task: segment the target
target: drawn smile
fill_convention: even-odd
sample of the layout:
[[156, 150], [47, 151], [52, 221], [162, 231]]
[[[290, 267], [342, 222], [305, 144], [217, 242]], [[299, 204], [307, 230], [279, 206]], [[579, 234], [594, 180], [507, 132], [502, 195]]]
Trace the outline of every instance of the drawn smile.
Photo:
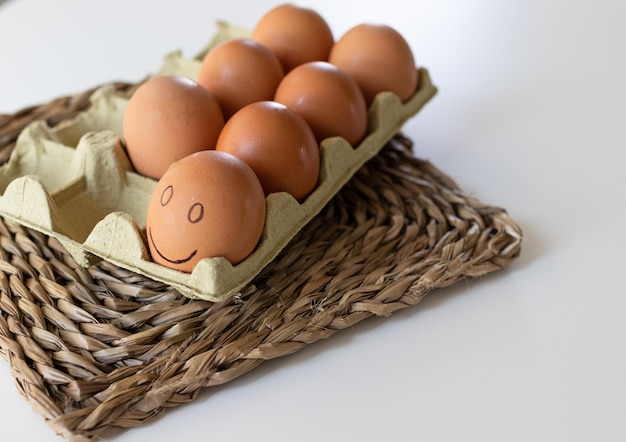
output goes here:
[[154, 249], [160, 257], [170, 263], [175, 264], [181, 264], [185, 263], [189, 261], [197, 254], [198, 250], [194, 250], [188, 257], [182, 259], [178, 259], [174, 260], [167, 257], [160, 251], [156, 245], [154, 240], [150, 229], [148, 229], [148, 235], [152, 245]]

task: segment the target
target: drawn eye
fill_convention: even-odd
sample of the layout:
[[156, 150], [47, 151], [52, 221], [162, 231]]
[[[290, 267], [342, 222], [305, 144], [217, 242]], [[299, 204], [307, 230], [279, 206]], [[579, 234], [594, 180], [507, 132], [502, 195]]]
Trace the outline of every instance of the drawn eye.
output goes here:
[[193, 223], [197, 223], [198, 222], [203, 218], [204, 212], [204, 208], [202, 204], [200, 203], [194, 203], [189, 210], [188, 214], [188, 218], [189, 222]]
[[162, 206], [164, 206], [168, 204], [171, 200], [173, 196], [173, 186], [169, 185], [162, 192], [160, 201]]

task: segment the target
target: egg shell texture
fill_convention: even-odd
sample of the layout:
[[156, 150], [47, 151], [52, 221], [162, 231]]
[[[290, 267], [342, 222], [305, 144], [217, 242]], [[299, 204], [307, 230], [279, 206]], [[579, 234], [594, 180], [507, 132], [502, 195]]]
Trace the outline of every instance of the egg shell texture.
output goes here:
[[341, 136], [354, 146], [363, 138], [367, 130], [367, 107], [362, 93], [356, 82], [346, 73], [328, 62], [310, 62], [299, 66], [287, 74], [276, 91], [275, 101], [280, 102], [301, 115], [312, 128], [319, 143], [326, 138], [334, 136]]
[[123, 135], [128, 155], [136, 171], [145, 176], [158, 180], [172, 163], [195, 152], [208, 149], [214, 149], [217, 138], [224, 124], [223, 114], [217, 102], [212, 95], [193, 80], [180, 76], [162, 76], [152, 78], [139, 86], [130, 99], [123, 118]]
[[226, 119], [230, 118], [235, 112], [248, 104], [258, 101], [272, 100], [277, 87], [284, 75], [283, 67], [274, 53], [257, 41], [247, 38], [237, 38], [220, 43], [208, 52], [203, 59], [197, 82], [210, 92], [218, 102]]
[[262, 43], [275, 53], [281, 62], [286, 72], [301, 64], [312, 61], [327, 61], [334, 40], [332, 32], [327, 23], [321, 15], [312, 9], [291, 4], [284, 4], [276, 7], [267, 12], [259, 21], [252, 32], [252, 38]]
[[382, 91], [390, 91], [396, 93], [402, 101], [408, 100], [416, 90], [418, 78], [418, 73], [414, 56], [408, 43], [400, 33], [388, 25], [382, 25], [365, 23], [356, 26], [347, 31], [334, 45], [329, 56], [329, 61], [334, 64], [354, 78], [361, 88], [368, 104], [371, 104], [377, 94]]
[[288, 192], [300, 202], [313, 191], [317, 183], [319, 175], [319, 147], [311, 129], [302, 117], [282, 104], [271, 101], [253, 103], [241, 109], [227, 122], [218, 140], [216, 150], [231, 153], [249, 164], [259, 178], [266, 194], [277, 192]]
[[146, 224], [146, 235], [153, 260], [161, 265], [190, 273], [198, 261], [206, 257], [223, 256], [233, 264], [239, 263], [253, 251], [259, 241], [265, 221], [265, 196], [259, 181], [253, 171], [242, 161], [228, 153], [209, 150], [193, 154], [174, 163], [157, 183], [148, 205]]

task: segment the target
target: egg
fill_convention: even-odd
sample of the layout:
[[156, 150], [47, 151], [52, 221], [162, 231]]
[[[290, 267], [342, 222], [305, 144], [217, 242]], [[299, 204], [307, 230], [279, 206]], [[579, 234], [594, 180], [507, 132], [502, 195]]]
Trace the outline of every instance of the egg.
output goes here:
[[334, 45], [329, 56], [329, 61], [352, 76], [360, 86], [369, 105], [380, 91], [390, 91], [396, 93], [402, 102], [408, 100], [416, 90], [418, 79], [416, 63], [410, 46], [401, 34], [390, 26], [384, 25], [364, 23], [356, 26], [347, 31]]
[[261, 18], [253, 29], [251, 37], [266, 46], [276, 54], [284, 68], [286, 73], [298, 65], [311, 61], [327, 61], [332, 46], [334, 42], [332, 31], [322, 16], [312, 9], [287, 3], [278, 6], [270, 10]]
[[343, 137], [353, 146], [357, 145], [364, 136], [367, 130], [367, 107], [362, 92], [354, 79], [334, 65], [327, 62], [310, 62], [299, 66], [289, 72], [278, 86], [274, 100], [285, 105], [302, 116], [312, 128], [318, 142], [328, 137], [337, 136]]
[[123, 116], [122, 132], [125, 145], [130, 161], [138, 173], [154, 179], [159, 179], [170, 165], [176, 161], [201, 150], [214, 149], [218, 136], [224, 124], [223, 114], [215, 98], [194, 80], [179, 76], [163, 76], [152, 78], [140, 85], [130, 98]]
[[247, 38], [235, 38], [221, 43], [210, 50], [203, 59], [197, 81], [214, 96], [221, 108], [225, 119], [229, 118], [238, 110], [246, 105], [256, 101], [272, 100], [276, 89], [284, 74], [281, 63], [272, 51], [257, 41]]
[[232, 116], [225, 125], [218, 139], [216, 150], [233, 154], [248, 164], [257, 175], [266, 194], [277, 192], [287, 192], [299, 201], [303, 201], [316, 187], [319, 175], [319, 148], [311, 128], [302, 117], [282, 104], [271, 101], [263, 101], [247, 105]]
[[260, 182], [250, 167], [242, 161], [229, 153], [209, 150], [192, 154], [172, 164], [157, 183], [148, 205], [146, 223], [146, 235], [152, 259], [158, 264], [185, 272], [191, 272], [199, 260], [208, 257], [223, 257], [235, 265], [247, 257], [255, 248], [260, 239], [265, 221], [265, 198]]

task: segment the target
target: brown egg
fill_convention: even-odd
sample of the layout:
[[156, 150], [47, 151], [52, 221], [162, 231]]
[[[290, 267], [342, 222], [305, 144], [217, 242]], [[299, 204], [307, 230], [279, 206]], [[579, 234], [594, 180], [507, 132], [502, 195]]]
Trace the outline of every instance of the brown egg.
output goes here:
[[123, 117], [123, 136], [128, 154], [131, 162], [138, 173], [158, 180], [172, 163], [195, 152], [208, 149], [214, 149], [217, 138], [224, 124], [222, 112], [213, 96], [196, 82], [187, 78], [176, 76], [154, 77], [142, 84], [131, 97]]
[[219, 44], [207, 53], [203, 60], [198, 77], [198, 83], [206, 89], [215, 97], [223, 112], [225, 119], [229, 118], [238, 110], [246, 105], [256, 101], [272, 100], [276, 89], [284, 74], [282, 66], [275, 54], [262, 44], [252, 39], [241, 38], [228, 40]]
[[287, 74], [277, 89], [274, 100], [283, 104], [301, 115], [312, 128], [318, 142], [328, 137], [337, 136], [343, 137], [353, 146], [357, 145], [364, 136], [367, 130], [367, 110], [364, 98], [356, 82], [347, 74], [335, 66], [327, 62], [311, 62], [299, 66]]
[[389, 26], [372, 24], [359, 24], [348, 31], [334, 44], [328, 60], [352, 76], [362, 89], [368, 105], [373, 101], [376, 94], [382, 91], [391, 91], [397, 94], [402, 101], [408, 100], [416, 90], [418, 79], [416, 64], [411, 50], [407, 42], [399, 32]]
[[266, 194], [277, 192], [288, 192], [299, 201], [303, 201], [316, 187], [319, 174], [319, 148], [312, 131], [303, 118], [282, 104], [270, 101], [251, 103], [239, 111], [226, 123], [217, 143], [216, 150], [231, 153], [246, 162], [256, 173]]
[[286, 73], [298, 65], [311, 61], [327, 61], [329, 53], [334, 41], [332, 32], [323, 17], [312, 9], [291, 4], [282, 4], [272, 9], [263, 16], [252, 31], [252, 38], [265, 45], [277, 55]]
[[265, 199], [260, 182], [250, 167], [239, 159], [227, 153], [210, 150], [196, 153], [179, 160], [170, 167], [158, 182], [154, 190], [147, 210], [146, 231], [149, 249], [154, 261], [161, 265], [186, 272], [191, 272], [198, 261], [206, 257], [224, 257], [234, 265], [246, 258], [255, 248], [260, 238], [265, 220]]

